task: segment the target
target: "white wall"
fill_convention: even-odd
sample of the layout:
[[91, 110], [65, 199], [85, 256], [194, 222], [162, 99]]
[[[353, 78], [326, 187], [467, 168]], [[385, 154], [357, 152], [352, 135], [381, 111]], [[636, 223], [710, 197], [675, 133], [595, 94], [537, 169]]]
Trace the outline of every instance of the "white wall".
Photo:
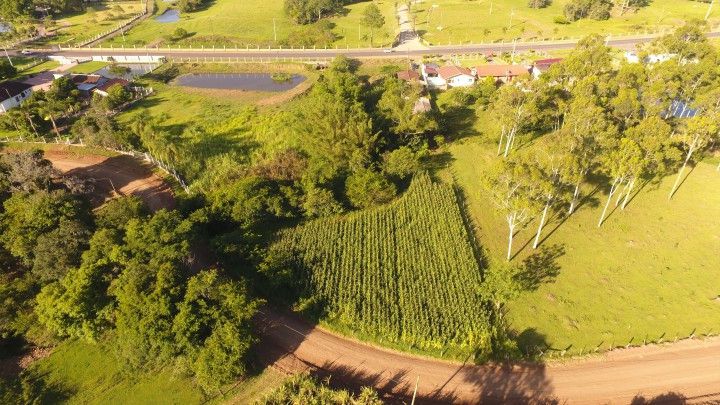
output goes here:
[[150, 63], [154, 64], [161, 63], [166, 59], [162, 56], [140, 55], [129, 55], [125, 56], [123, 55], [121, 56], [93, 56], [92, 59], [94, 61], [111, 62], [113, 61], [119, 63], [136, 63], [134, 64]]
[[448, 82], [448, 85], [452, 87], [468, 87], [473, 85], [476, 79], [472, 76], [466, 75], [459, 75], [461, 76], [456, 76], [451, 78]]

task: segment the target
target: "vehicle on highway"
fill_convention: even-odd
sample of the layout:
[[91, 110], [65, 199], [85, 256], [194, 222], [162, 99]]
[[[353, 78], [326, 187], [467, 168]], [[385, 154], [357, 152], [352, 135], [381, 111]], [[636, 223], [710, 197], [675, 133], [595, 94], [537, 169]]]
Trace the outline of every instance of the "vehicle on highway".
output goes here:
[[23, 55], [31, 55], [35, 53], [31, 50], [27, 49], [22, 49], [20, 53]]

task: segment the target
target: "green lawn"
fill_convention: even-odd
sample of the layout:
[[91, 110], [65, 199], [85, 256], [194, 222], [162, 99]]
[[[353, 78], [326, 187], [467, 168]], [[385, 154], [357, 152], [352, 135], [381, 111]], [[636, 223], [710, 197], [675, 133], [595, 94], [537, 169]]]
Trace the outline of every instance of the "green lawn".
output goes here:
[[[592, 33], [624, 34], [641, 32], [645, 30], [672, 29], [690, 19], [705, 17], [708, 5], [702, 2], [687, 0], [653, 0], [649, 5], [636, 12], [628, 11], [622, 16], [615, 15], [608, 21], [598, 21], [586, 19], [565, 25], [554, 23], [554, 18], [563, 15], [563, 8], [570, 0], [553, 0], [551, 5], [543, 9], [530, 9], [527, 0], [482, 0], [470, 2], [466, 0], [425, 0], [413, 6], [417, 27], [424, 39], [433, 44], [490, 42], [503, 39], [507, 41], [517, 38], [529, 40], [538, 40], [562, 37], [580, 37]], [[717, 23], [720, 19], [720, 10], [716, 6], [711, 15], [710, 22]], [[433, 9], [431, 5], [438, 5]]]
[[[669, 176], [658, 185], [647, 185], [628, 206], [625, 212], [614, 211], [600, 230], [596, 226], [607, 187], [592, 195], [591, 200], [564, 223], [554, 218], [546, 228], [544, 246], [561, 246], [565, 252], [557, 261], [560, 271], [555, 279], [550, 279], [536, 291], [525, 293], [510, 306], [513, 329], [526, 334], [529, 343], [543, 336], [552, 348], [569, 350], [571, 354], [585, 353], [598, 347], [602, 350], [631, 343], [638, 344], [659, 339], [670, 340], [696, 333], [720, 332], [720, 304], [716, 299], [720, 293], [717, 283], [720, 272], [720, 192], [720, 173], [715, 170], [716, 164], [700, 163], [682, 185], [672, 201], [666, 199], [674, 178]], [[451, 144], [448, 149], [452, 161], [444, 175], [452, 174], [465, 191], [480, 241], [488, 254], [500, 258], [504, 256], [507, 242], [507, 225], [480, 186], [481, 178], [489, 160], [494, 158], [495, 145], [485, 144], [478, 135]], [[537, 224], [533, 222], [516, 239], [516, 252], [532, 238]], [[531, 253], [531, 245], [526, 245], [516, 261]], [[595, 186], [586, 185], [582, 194], [589, 195]]]
[[50, 356], [33, 364], [30, 369], [34, 374], [42, 376], [49, 389], [50, 397], [48, 402], [53, 403], [61, 402], [71, 404], [162, 404], [253, 403], [281, 384], [284, 376], [276, 371], [268, 369], [255, 376], [223, 389], [225, 398], [215, 395], [211, 398], [206, 397], [190, 378], [176, 371], [171, 364], [159, 370], [155, 370], [132, 375], [122, 370], [118, 361], [112, 352], [113, 348], [103, 344], [90, 344], [74, 341], [59, 345]]
[[[296, 26], [285, 14], [282, 1], [244, 0], [241, 4], [234, 0], [216, 0], [206, 9], [191, 13], [182, 13], [178, 23], [162, 23], [155, 21], [154, 17], [161, 14], [169, 7], [168, 3], [158, 0], [155, 14], [130, 31], [124, 38], [118, 37], [108, 40], [104, 44], [116, 46], [151, 45], [207, 47], [215, 46], [220, 47], [271, 46], [286, 39]], [[329, 19], [335, 24], [334, 32], [342, 38], [337, 41], [337, 46], [368, 46], [368, 40], [361, 38], [368, 33], [366, 27], [359, 27], [362, 11], [370, 2], [362, 1], [346, 6], [347, 14]], [[397, 24], [394, 15], [394, 3], [389, 0], [382, 0], [376, 2], [382, 9], [386, 19], [386, 29], [389, 39], [378, 37], [378, 43], [382, 40], [387, 43], [391, 43], [395, 33]], [[183, 28], [190, 34], [186, 39], [176, 42], [166, 40], [178, 28]], [[278, 41], [274, 40], [276, 32]], [[358, 34], [360, 28], [360, 40]]]
[[67, 70], [68, 73], [83, 74], [88, 74], [96, 72], [100, 70], [109, 65], [110, 64], [106, 62], [96, 61], [87, 62], [81, 63]]
[[118, 1], [89, 5], [86, 12], [60, 17], [49, 30], [53, 31], [55, 35], [42, 40], [37, 45], [47, 45], [52, 44], [73, 45], [91, 39], [97, 35], [114, 28], [121, 23], [130, 19], [144, 10], [144, 4], [139, 1], [125, 2]]
[[60, 62], [49, 60], [26, 70], [19, 72], [19, 76], [27, 76], [37, 74], [46, 71], [54, 69], [60, 66]]

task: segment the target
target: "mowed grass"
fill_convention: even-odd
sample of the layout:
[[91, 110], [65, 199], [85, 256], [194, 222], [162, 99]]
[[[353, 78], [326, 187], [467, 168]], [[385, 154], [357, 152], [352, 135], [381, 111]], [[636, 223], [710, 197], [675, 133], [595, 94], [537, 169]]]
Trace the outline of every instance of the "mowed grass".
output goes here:
[[56, 20], [54, 26], [49, 28], [56, 35], [40, 40], [41, 44], [52, 44], [73, 45], [91, 39], [97, 35], [114, 28], [119, 24], [132, 18], [144, 10], [144, 4], [139, 1], [133, 1], [131, 2], [112, 2], [88, 5], [85, 12], [62, 17]]
[[100, 70], [109, 65], [110, 64], [106, 62], [96, 61], [91, 61], [87, 62], [81, 63], [67, 70], [68, 73], [81, 74], [88, 74], [96, 72]]
[[[688, 0], [653, 0], [650, 5], [637, 11], [627, 11], [622, 17], [615, 11], [611, 19], [604, 21], [585, 19], [568, 24], [554, 24], [555, 18], [563, 15], [564, 6], [571, 0], [554, 0], [549, 7], [541, 9], [530, 9], [527, 0], [481, 0], [477, 1], [457, 0], [423, 0], [418, 4], [413, 6], [417, 27], [424, 39], [432, 44], [492, 42], [502, 40], [508, 41], [517, 38], [528, 40], [539, 40], [563, 37], [580, 37], [593, 33], [616, 34], [632, 34], [661, 29], [672, 29], [691, 19], [703, 19], [708, 9], [708, 3]], [[720, 10], [716, 6], [710, 15], [710, 22], [714, 24], [720, 21]]]
[[[190, 13], [181, 13], [179, 22], [167, 23], [156, 22], [155, 18], [173, 6], [159, 0], [156, 3], [155, 14], [128, 32], [124, 39], [120, 36], [107, 41], [103, 44], [117, 46], [142, 46], [147, 45], [209, 47], [237, 47], [274, 46], [286, 39], [297, 26], [285, 13], [283, 1], [245, 0], [240, 3], [234, 0], [216, 0], [203, 10]], [[334, 31], [340, 38], [337, 42], [338, 46], [369, 46], [369, 40], [362, 37], [370, 31], [365, 27], [359, 26], [363, 10], [371, 1], [362, 1], [346, 6], [346, 13], [329, 19], [335, 26]], [[392, 41], [397, 24], [394, 15], [394, 3], [389, 0], [376, 1], [386, 17], [386, 30]], [[188, 31], [188, 37], [179, 41], [167, 40], [178, 27]], [[388, 42], [382, 34], [377, 38]]]
[[195, 384], [191, 378], [175, 370], [170, 363], [161, 369], [135, 373], [129, 373], [121, 368], [121, 364], [112, 352], [112, 347], [106, 344], [90, 344], [77, 341], [69, 341], [58, 346], [48, 358], [40, 360], [31, 366], [30, 370], [36, 375], [42, 376], [49, 389], [49, 403], [88, 404], [195, 404], [218, 403], [244, 404], [256, 402], [282, 383], [284, 375], [272, 369], [267, 369], [258, 374], [224, 388], [225, 398], [215, 395], [208, 397]]
[[[682, 185], [672, 201], [668, 201], [668, 194], [674, 180], [671, 176], [659, 183], [646, 185], [623, 211], [615, 210], [600, 229], [596, 226], [609, 187], [604, 185], [594, 193], [595, 185], [588, 184], [583, 189], [583, 196], [590, 196], [575, 214], [563, 222], [560, 218], [553, 218], [545, 229], [543, 247], [557, 246], [565, 250], [557, 260], [560, 270], [556, 278], [550, 278], [535, 291], [525, 293], [510, 305], [510, 316], [513, 328], [519, 333], [525, 332], [523, 343], [530, 346], [542, 344], [543, 338], [551, 348], [577, 354], [631, 344], [662, 340], [666, 341], [711, 332], [720, 333], [720, 288], [717, 283], [720, 271], [720, 173], [714, 169], [717, 164], [699, 163]], [[480, 137], [474, 136], [454, 143], [447, 148], [452, 158], [448, 171], [464, 189], [480, 241], [487, 253], [499, 259], [504, 257], [507, 241], [507, 225], [481, 186], [482, 177], [489, 161], [495, 158], [495, 145], [484, 143]], [[515, 237], [515, 249], [518, 262], [532, 253], [531, 241], [538, 223], [532, 223]]]

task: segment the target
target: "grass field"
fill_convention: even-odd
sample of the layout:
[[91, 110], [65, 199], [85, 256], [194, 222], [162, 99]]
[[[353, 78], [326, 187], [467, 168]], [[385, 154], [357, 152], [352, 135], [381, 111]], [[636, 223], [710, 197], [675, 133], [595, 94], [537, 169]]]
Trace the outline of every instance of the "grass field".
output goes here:
[[68, 73], [83, 74], [88, 74], [96, 72], [100, 70], [109, 65], [110, 64], [106, 62], [94, 61], [81, 63], [67, 70]]
[[140, 403], [155, 404], [196, 404], [219, 403], [242, 404], [252, 403], [260, 399], [282, 383], [284, 376], [270, 368], [257, 375], [223, 389], [225, 397], [216, 396], [212, 398], [207, 398], [191, 379], [177, 372], [169, 365], [162, 369], [131, 375], [122, 370], [110, 347], [103, 344], [95, 345], [77, 342], [64, 342], [47, 358], [40, 360], [31, 366], [31, 371], [36, 375], [42, 376], [49, 389], [49, 403], [88, 404], [136, 404]]
[[[501, 40], [510, 41], [516, 38], [522, 38], [528, 40], [538, 40], [565, 37], [581, 37], [591, 33], [624, 34], [643, 32], [644, 30], [673, 29], [687, 20], [696, 18], [703, 19], [709, 6], [705, 3], [688, 0], [653, 0], [649, 5], [636, 12], [630, 11], [621, 16], [614, 15], [611, 19], [604, 21], [585, 19], [567, 25], [554, 23], [554, 18], [563, 15], [563, 9], [569, 0], [553, 0], [551, 5], [543, 9], [532, 9], [527, 6], [527, 0], [480, 0], [476, 1], [458, 0], [422, 0], [413, 7], [417, 28], [425, 40], [432, 44], [493, 42]], [[711, 15], [710, 23], [720, 22], [720, 10], [716, 6]]]
[[[565, 250], [557, 260], [559, 275], [533, 292], [525, 293], [510, 306], [513, 329], [534, 337], [524, 342], [531, 345], [544, 338], [554, 349], [568, 349], [571, 354], [585, 353], [596, 348], [603, 350], [622, 345], [686, 337], [694, 333], [720, 332], [720, 304], [716, 299], [720, 293], [716, 281], [720, 274], [720, 193], [720, 175], [713, 164], [701, 163], [692, 171], [671, 202], [667, 197], [674, 178], [666, 178], [658, 185], [646, 185], [631, 202], [625, 212], [614, 211], [600, 230], [596, 226], [607, 187], [593, 193], [594, 186], [589, 184], [583, 189], [584, 196], [591, 195], [586, 203], [564, 223], [556, 218], [546, 226], [544, 246], [556, 246]], [[481, 243], [490, 255], [502, 258], [506, 248], [507, 226], [479, 185], [483, 170], [494, 156], [494, 145], [485, 144], [480, 137], [475, 136], [453, 143], [448, 149], [452, 161], [446, 175], [452, 174], [465, 191]], [[533, 223], [516, 237], [515, 251], [523, 248], [516, 261], [531, 253], [530, 240], [537, 224]]]
[[128, 20], [143, 11], [145, 5], [138, 1], [126, 2], [113, 2], [89, 5], [86, 12], [61, 17], [55, 21], [55, 25], [48, 29], [56, 35], [40, 40], [36, 45], [65, 44], [76, 44], [92, 38], [99, 34], [109, 30], [121, 23]]
[[[162, 23], [155, 21], [154, 17], [161, 14], [170, 7], [167, 3], [158, 0], [155, 14], [130, 31], [124, 38], [118, 36], [104, 43], [116, 46], [151, 45], [223, 47], [269, 46], [285, 40], [296, 26], [285, 14], [282, 1], [244, 0], [241, 5], [233, 0], [216, 0], [207, 8], [197, 12], [181, 14], [179, 23]], [[347, 14], [331, 18], [330, 21], [335, 24], [334, 32], [342, 38], [337, 41], [338, 46], [368, 46], [367, 40], [358, 39], [358, 29], [362, 11], [370, 1], [363, 1], [346, 6]], [[376, 1], [386, 17], [386, 28], [390, 39], [385, 41], [391, 43], [395, 33], [396, 21], [394, 15], [394, 3], [389, 0]], [[178, 28], [184, 28], [189, 34], [188, 38], [175, 42], [166, 40]], [[360, 27], [360, 36], [366, 35], [368, 29], [364, 27]]]

